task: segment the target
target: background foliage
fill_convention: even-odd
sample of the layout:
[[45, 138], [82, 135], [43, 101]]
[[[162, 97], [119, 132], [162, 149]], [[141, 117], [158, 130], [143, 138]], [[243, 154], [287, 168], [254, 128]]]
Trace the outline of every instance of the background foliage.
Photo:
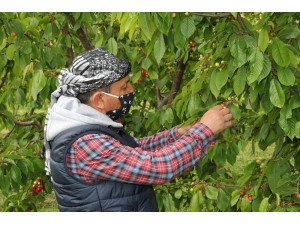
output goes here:
[[[76, 13], [25, 12], [11, 13], [0, 12], [0, 128], [1, 132], [0, 149], [0, 187], [4, 200], [2, 211], [37, 211], [52, 189], [44, 174], [44, 163], [40, 158], [43, 140], [43, 125], [51, 91], [55, 90], [60, 69], [68, 67], [75, 56], [81, 52], [96, 47], [104, 47], [120, 57], [127, 57], [132, 63], [132, 81], [137, 92], [131, 114], [124, 118], [127, 128], [136, 137], [153, 134], [181, 123], [190, 123], [201, 116], [207, 109], [218, 103], [226, 102], [233, 113], [237, 126], [217, 136], [217, 145], [209, 149], [209, 153], [193, 169], [168, 184], [155, 186], [160, 211], [177, 211], [183, 208], [194, 211], [300, 211], [299, 179], [300, 159], [299, 141], [300, 133], [300, 74], [299, 67], [300, 45], [299, 13], [182, 13], [170, 12]], [[234, 171], [237, 155], [246, 148], [250, 142], [253, 152], [274, 148], [273, 154], [269, 157], [251, 161], [243, 171]]]

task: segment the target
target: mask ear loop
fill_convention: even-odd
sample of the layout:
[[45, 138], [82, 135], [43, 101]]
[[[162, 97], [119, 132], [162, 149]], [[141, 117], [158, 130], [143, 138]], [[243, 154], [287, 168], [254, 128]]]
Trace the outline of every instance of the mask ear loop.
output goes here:
[[107, 93], [102, 91], [102, 93], [106, 94], [107, 95], [113, 97], [118, 98], [120, 97], [109, 93]]

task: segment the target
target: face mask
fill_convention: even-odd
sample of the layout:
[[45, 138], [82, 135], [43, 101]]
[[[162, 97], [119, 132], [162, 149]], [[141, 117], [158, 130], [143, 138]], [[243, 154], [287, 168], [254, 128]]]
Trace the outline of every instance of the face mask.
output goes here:
[[128, 113], [132, 104], [135, 92], [132, 92], [125, 95], [119, 96], [113, 95], [105, 92], [101, 92], [112, 97], [118, 98], [121, 103], [121, 107], [118, 109], [113, 110], [109, 111], [106, 113], [112, 120], [116, 120], [122, 116]]

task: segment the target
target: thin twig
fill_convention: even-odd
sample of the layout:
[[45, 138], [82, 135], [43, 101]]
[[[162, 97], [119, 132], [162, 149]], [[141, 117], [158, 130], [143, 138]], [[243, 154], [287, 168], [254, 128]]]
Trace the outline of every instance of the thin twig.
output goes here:
[[34, 125], [38, 127], [40, 130], [41, 132], [43, 129], [43, 128], [39, 122], [35, 120], [29, 121], [24, 122], [13, 119], [13, 120], [16, 125], [25, 126], [30, 126]]
[[198, 16], [208, 17], [215, 18], [222, 18], [232, 16], [232, 14], [230, 13], [214, 14], [208, 14], [196, 12], [194, 14]]

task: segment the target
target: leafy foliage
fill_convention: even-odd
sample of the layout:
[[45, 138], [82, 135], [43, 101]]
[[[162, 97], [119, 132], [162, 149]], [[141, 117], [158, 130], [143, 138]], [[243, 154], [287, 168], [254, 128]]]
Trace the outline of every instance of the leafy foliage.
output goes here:
[[[51, 192], [51, 186], [44, 175], [43, 162], [39, 157], [42, 148], [45, 113], [49, 104], [50, 93], [56, 89], [58, 74], [61, 68], [67, 67], [76, 55], [85, 50], [102, 46], [118, 56], [128, 58], [132, 63], [132, 80], [137, 92], [132, 113], [124, 118], [128, 129], [136, 137], [153, 134], [181, 123], [190, 123], [201, 116], [209, 107], [225, 101], [235, 117], [236, 126], [217, 136], [217, 144], [209, 149], [208, 154], [190, 171], [169, 183], [155, 187], [160, 211], [173, 211], [186, 208], [192, 211], [300, 211], [299, 189], [300, 152], [299, 148], [300, 128], [300, 76], [299, 67], [300, 45], [299, 13], [216, 13], [212, 14], [196, 13], [155, 12], [151, 13], [128, 12], [96, 13], [64, 13], [30, 12], [12, 13], [0, 12], [0, 91], [0, 127], [1, 131], [0, 150], [0, 189], [5, 198], [2, 211], [37, 211], [46, 194]], [[274, 147], [274, 152], [272, 157], [251, 162], [240, 174], [227, 168], [226, 164], [235, 165], [236, 157], [248, 142], [252, 142], [252, 151], [265, 150], [269, 147]], [[36, 194], [32, 192], [32, 186], [38, 176], [45, 184], [43, 191]]]

